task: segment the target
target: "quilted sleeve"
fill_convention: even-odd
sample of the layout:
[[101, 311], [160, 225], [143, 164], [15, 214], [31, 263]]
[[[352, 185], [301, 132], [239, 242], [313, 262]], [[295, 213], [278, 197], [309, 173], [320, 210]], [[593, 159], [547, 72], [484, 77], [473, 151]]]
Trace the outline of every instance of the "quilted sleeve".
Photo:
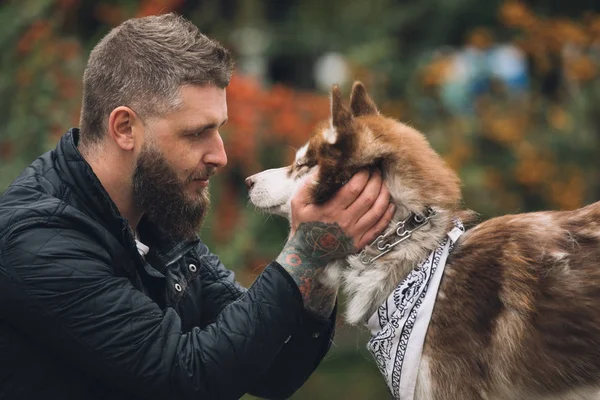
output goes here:
[[[328, 320], [319, 320], [305, 311], [300, 325], [286, 340], [285, 344], [267, 371], [253, 383], [249, 393], [262, 398], [275, 399], [284, 399], [289, 397], [303, 385], [319, 364], [330, 348], [334, 333], [336, 309]], [[202, 290], [203, 319], [210, 321], [215, 320], [225, 307], [243, 295], [245, 289], [236, 282], [233, 272], [225, 267], [216, 255], [210, 252], [206, 245], [200, 243], [196, 249], [197, 255], [200, 261]], [[291, 285], [296, 286], [296, 284], [284, 269], [274, 261], [270, 267], [277, 267], [289, 280]], [[277, 321], [273, 319], [272, 324], [276, 325]]]
[[108, 385], [145, 399], [238, 399], [269, 369], [291, 335], [301, 330], [304, 309], [299, 291], [277, 266], [268, 266], [241, 298], [223, 309], [214, 323], [182, 334], [179, 316], [170, 307], [163, 311], [145, 295], [133, 287], [127, 279], [114, 276], [111, 256], [93, 240], [80, 231], [62, 228], [45, 223], [10, 234], [0, 244], [0, 316], [28, 337], [67, 362], [96, 377]]
[[305, 312], [305, 317], [301, 328], [291, 335], [271, 366], [250, 388], [249, 393], [262, 398], [273, 399], [287, 399], [302, 386], [318, 366], [331, 347], [335, 331], [336, 307], [328, 320], [320, 320]]

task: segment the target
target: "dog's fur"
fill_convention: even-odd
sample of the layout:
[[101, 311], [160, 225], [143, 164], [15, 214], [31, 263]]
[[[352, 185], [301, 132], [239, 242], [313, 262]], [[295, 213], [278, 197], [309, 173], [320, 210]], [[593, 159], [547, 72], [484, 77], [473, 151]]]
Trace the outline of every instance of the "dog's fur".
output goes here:
[[[511, 215], [494, 218], [475, 226], [462, 235], [449, 257], [425, 341], [415, 397], [424, 400], [513, 399], [600, 399], [600, 202], [574, 211], [553, 211]], [[436, 213], [429, 224], [370, 266], [363, 265], [356, 256], [328, 265], [326, 284], [336, 287], [340, 284], [349, 298], [345, 317], [350, 324], [362, 324], [391, 293], [395, 287], [443, 238], [452, 226], [452, 217], [468, 221], [473, 214], [461, 207], [460, 180], [418, 131], [380, 113], [360, 82], [353, 85], [349, 108], [344, 105], [338, 87], [333, 87], [331, 119], [318, 127], [313, 137], [297, 153], [295, 162], [287, 167], [263, 172], [248, 178], [252, 184], [249, 197], [256, 207], [289, 218], [291, 197], [309, 171], [318, 166], [319, 176], [314, 193], [315, 202], [327, 201], [357, 170], [380, 168], [397, 209], [392, 224], [432, 206]]]

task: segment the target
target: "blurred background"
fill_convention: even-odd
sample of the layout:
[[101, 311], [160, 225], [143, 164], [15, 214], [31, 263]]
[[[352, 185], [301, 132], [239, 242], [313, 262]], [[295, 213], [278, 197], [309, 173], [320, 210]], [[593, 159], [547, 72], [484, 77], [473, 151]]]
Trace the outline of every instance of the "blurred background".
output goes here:
[[[466, 206], [480, 213], [482, 220], [501, 214], [547, 209], [571, 209], [600, 200], [600, 3], [596, 0], [532, 0], [528, 1], [476, 0], [140, 0], [6, 0], [0, 3], [0, 193], [37, 155], [54, 147], [61, 134], [78, 123], [82, 72], [90, 50], [100, 38], [126, 18], [176, 11], [195, 22], [203, 32], [219, 40], [236, 54], [237, 68], [228, 90], [229, 122], [223, 130], [230, 163], [212, 182], [213, 209], [200, 234], [244, 285], [250, 285], [263, 268], [277, 255], [287, 236], [287, 222], [280, 218], [263, 216], [249, 205], [243, 179], [263, 169], [282, 166], [293, 159], [294, 149], [303, 144], [317, 122], [329, 116], [328, 91], [333, 83], [340, 84], [348, 96], [352, 81], [361, 79], [384, 113], [409, 123], [426, 134], [433, 146], [461, 176]], [[368, 336], [363, 328], [348, 327], [339, 319], [335, 343], [326, 359], [294, 399], [388, 399], [386, 387], [365, 347]]]

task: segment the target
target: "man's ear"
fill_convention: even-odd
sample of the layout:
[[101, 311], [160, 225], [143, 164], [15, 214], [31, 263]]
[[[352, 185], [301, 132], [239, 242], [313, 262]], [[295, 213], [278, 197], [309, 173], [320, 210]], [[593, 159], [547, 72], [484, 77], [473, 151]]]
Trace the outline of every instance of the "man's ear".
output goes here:
[[136, 145], [136, 141], [140, 141], [140, 138], [135, 135], [143, 125], [141, 120], [135, 112], [130, 108], [126, 106], [119, 106], [113, 110], [109, 116], [108, 127], [108, 135], [122, 150], [131, 151], [135, 149]]
[[375, 104], [371, 99], [367, 93], [366, 89], [360, 81], [356, 81], [353, 86], [351, 94], [350, 103], [350, 107], [352, 111], [353, 116], [357, 117], [364, 115], [375, 115], [380, 114]]

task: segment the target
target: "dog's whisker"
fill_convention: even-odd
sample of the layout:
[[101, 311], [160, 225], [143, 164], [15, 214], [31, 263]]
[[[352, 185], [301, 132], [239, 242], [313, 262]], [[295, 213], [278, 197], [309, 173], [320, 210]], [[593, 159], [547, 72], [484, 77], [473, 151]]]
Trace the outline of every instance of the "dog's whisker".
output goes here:
[[271, 216], [271, 214], [267, 214], [267, 216], [261, 225], [261, 227], [265, 227], [264, 226], [270, 218]]

